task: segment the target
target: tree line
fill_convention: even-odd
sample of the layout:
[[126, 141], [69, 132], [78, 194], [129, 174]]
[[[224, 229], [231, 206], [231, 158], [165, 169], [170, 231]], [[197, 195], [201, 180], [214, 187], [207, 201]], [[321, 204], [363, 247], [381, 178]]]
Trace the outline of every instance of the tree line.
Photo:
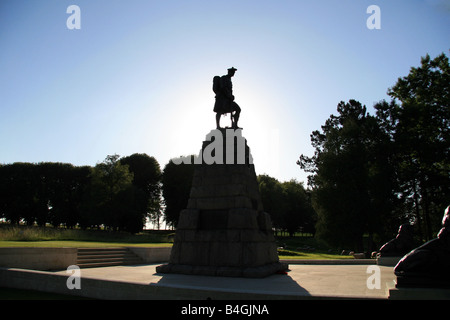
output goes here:
[[336, 115], [331, 115], [322, 127], [311, 134], [311, 143], [315, 150], [313, 157], [302, 155], [296, 163], [309, 174], [308, 181], [313, 206], [317, 214], [316, 235], [329, 243], [362, 251], [364, 243], [367, 250], [375, 250], [374, 243], [379, 245], [395, 236], [400, 225], [405, 222], [414, 224], [417, 240], [424, 241], [435, 237], [440, 228], [444, 210], [450, 203], [450, 97], [449, 93], [450, 75], [449, 59], [444, 53], [432, 60], [429, 55], [421, 58], [421, 67], [413, 67], [406, 77], [399, 78], [396, 84], [387, 91], [392, 101], [382, 100], [374, 105], [375, 115], [369, 114], [365, 106], [355, 100], [338, 103]]
[[[75, 228], [102, 228], [114, 231], [124, 231], [135, 233], [142, 231], [147, 218], [159, 229], [159, 224], [163, 219], [169, 227], [176, 227], [181, 210], [186, 208], [189, 197], [195, 165], [193, 161], [189, 164], [176, 164], [170, 160], [162, 172], [156, 159], [145, 154], [134, 154], [121, 158], [117, 155], [110, 155], [102, 162], [93, 167], [87, 166], [78, 167], [65, 163], [15, 163], [0, 166], [0, 217], [15, 225], [21, 223], [43, 226], [48, 224], [57, 227]], [[303, 232], [314, 233], [313, 213], [308, 194], [302, 184], [294, 180], [282, 183], [270, 176], [257, 176], [264, 206], [271, 215], [275, 229], [288, 232], [292, 235], [301, 228]]]
[[155, 219], [159, 215], [161, 206], [160, 189], [161, 171], [158, 163], [154, 158], [144, 154], [134, 154], [120, 159], [118, 155], [110, 155], [102, 162], [93, 167], [87, 166], [78, 167], [65, 163], [15, 163], [0, 166], [0, 217], [15, 225], [21, 222], [32, 225], [44, 226], [48, 223], [56, 227], [63, 226], [70, 228], [77, 226], [83, 228], [104, 228], [116, 231], [126, 231], [134, 233], [141, 231], [147, 217]]

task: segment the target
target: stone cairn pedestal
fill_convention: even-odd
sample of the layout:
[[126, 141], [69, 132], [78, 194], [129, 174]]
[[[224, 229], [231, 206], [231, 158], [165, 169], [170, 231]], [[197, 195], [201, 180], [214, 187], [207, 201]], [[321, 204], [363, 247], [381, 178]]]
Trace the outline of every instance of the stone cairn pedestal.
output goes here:
[[263, 209], [254, 167], [249, 149], [245, 140], [242, 136], [242, 129], [222, 129], [211, 131], [203, 145], [195, 168], [190, 197], [187, 208], [181, 211], [169, 263], [156, 267], [157, 273], [173, 273], [199, 275], [243, 277], [264, 277], [287, 269], [289, 265], [279, 262], [270, 216]]

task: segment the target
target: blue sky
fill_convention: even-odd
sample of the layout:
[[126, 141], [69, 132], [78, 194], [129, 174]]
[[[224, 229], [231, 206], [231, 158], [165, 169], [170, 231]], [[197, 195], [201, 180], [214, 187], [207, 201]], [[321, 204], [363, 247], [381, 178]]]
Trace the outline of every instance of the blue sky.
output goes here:
[[[386, 92], [399, 77], [407, 75], [411, 67], [420, 65], [420, 58], [428, 53], [432, 58], [443, 52], [449, 55], [450, 43], [450, 1], [438, 0], [357, 0], [323, 0], [319, 1], [255, 0], [225, 1], [207, 0], [106, 0], [42, 0], [38, 1], [2, 0], [0, 4], [0, 163], [51, 161], [93, 166], [112, 154], [127, 156], [136, 153], [145, 153], [155, 157], [163, 168], [170, 158], [198, 152], [207, 133], [215, 127], [213, 107], [212, 77], [226, 73], [226, 69], [234, 65], [238, 70], [233, 80], [236, 101], [242, 108], [240, 125], [251, 149], [257, 174], [265, 173], [284, 181], [294, 178], [306, 182], [306, 176], [295, 163], [300, 154], [312, 155], [310, 133], [320, 128], [331, 114], [335, 114], [338, 102], [355, 99], [367, 106], [370, 113], [377, 100], [388, 99]], [[65, 10], [74, 3], [81, 9], [81, 29], [67, 29], [66, 22], [70, 15]], [[378, 5], [381, 12], [381, 29], [369, 30], [365, 24], [370, 15], [366, 11], [370, 5]], [[229, 117], [222, 119], [222, 125], [229, 125]]]

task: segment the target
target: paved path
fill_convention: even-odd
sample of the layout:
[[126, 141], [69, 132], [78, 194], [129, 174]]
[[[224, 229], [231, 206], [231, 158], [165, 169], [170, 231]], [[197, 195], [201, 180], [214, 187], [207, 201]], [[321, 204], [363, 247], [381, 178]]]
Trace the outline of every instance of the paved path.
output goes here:
[[[290, 270], [287, 275], [277, 274], [261, 279], [197, 276], [173, 274], [155, 274], [155, 265], [140, 265], [138, 266], [125, 266], [81, 269], [81, 283], [85, 279], [93, 279], [102, 280], [105, 284], [110, 282], [134, 284], [138, 286], [156, 286], [165, 295], [170, 294], [172, 298], [185, 299], [281, 299], [296, 299], [347, 298], [354, 298], [387, 299], [386, 283], [391, 283], [395, 278], [392, 267], [361, 265], [289, 265]], [[375, 275], [372, 271], [368, 273], [368, 267], [374, 267], [379, 271], [380, 279], [380, 288], [369, 289], [367, 285], [368, 278]], [[51, 274], [67, 275], [66, 271], [58, 271]], [[126, 293], [124, 290], [122, 299], [127, 299]], [[368, 281], [375, 284], [376, 282]]]

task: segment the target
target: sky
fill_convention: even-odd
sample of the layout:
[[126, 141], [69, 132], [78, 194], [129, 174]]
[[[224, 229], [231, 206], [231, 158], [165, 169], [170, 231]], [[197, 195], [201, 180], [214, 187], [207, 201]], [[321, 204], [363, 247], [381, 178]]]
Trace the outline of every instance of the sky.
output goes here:
[[[0, 0], [0, 163], [29, 162], [60, 162], [93, 166], [113, 154], [128, 156], [135, 153], [144, 153], [157, 158], [162, 170], [171, 158], [198, 153], [207, 134], [215, 128], [214, 99], [212, 80], [215, 75], [224, 75], [230, 67], [238, 68], [232, 80], [235, 98], [242, 110], [239, 124], [251, 150], [257, 174], [267, 174], [281, 181], [295, 180], [306, 183], [307, 174], [295, 163], [301, 154], [312, 156], [314, 151], [309, 140], [312, 131], [319, 130], [331, 114], [336, 114], [338, 102], [353, 99], [363, 103], [373, 115], [373, 105], [382, 99], [390, 100], [386, 93], [400, 77], [406, 76], [412, 67], [420, 65], [420, 58], [428, 53], [432, 58], [444, 52], [449, 57], [450, 41], [450, 1], [446, 0], [312, 0], [308, 1], [272, 0], [41, 0], [37, 1]], [[79, 20], [73, 20], [75, 11], [67, 10], [71, 4], [79, 7]], [[367, 10], [372, 4], [379, 7], [379, 15]], [[379, 29], [368, 28], [368, 22], [379, 22]], [[222, 117], [221, 126], [229, 125], [230, 117]], [[77, 21], [80, 28], [68, 28]]]

